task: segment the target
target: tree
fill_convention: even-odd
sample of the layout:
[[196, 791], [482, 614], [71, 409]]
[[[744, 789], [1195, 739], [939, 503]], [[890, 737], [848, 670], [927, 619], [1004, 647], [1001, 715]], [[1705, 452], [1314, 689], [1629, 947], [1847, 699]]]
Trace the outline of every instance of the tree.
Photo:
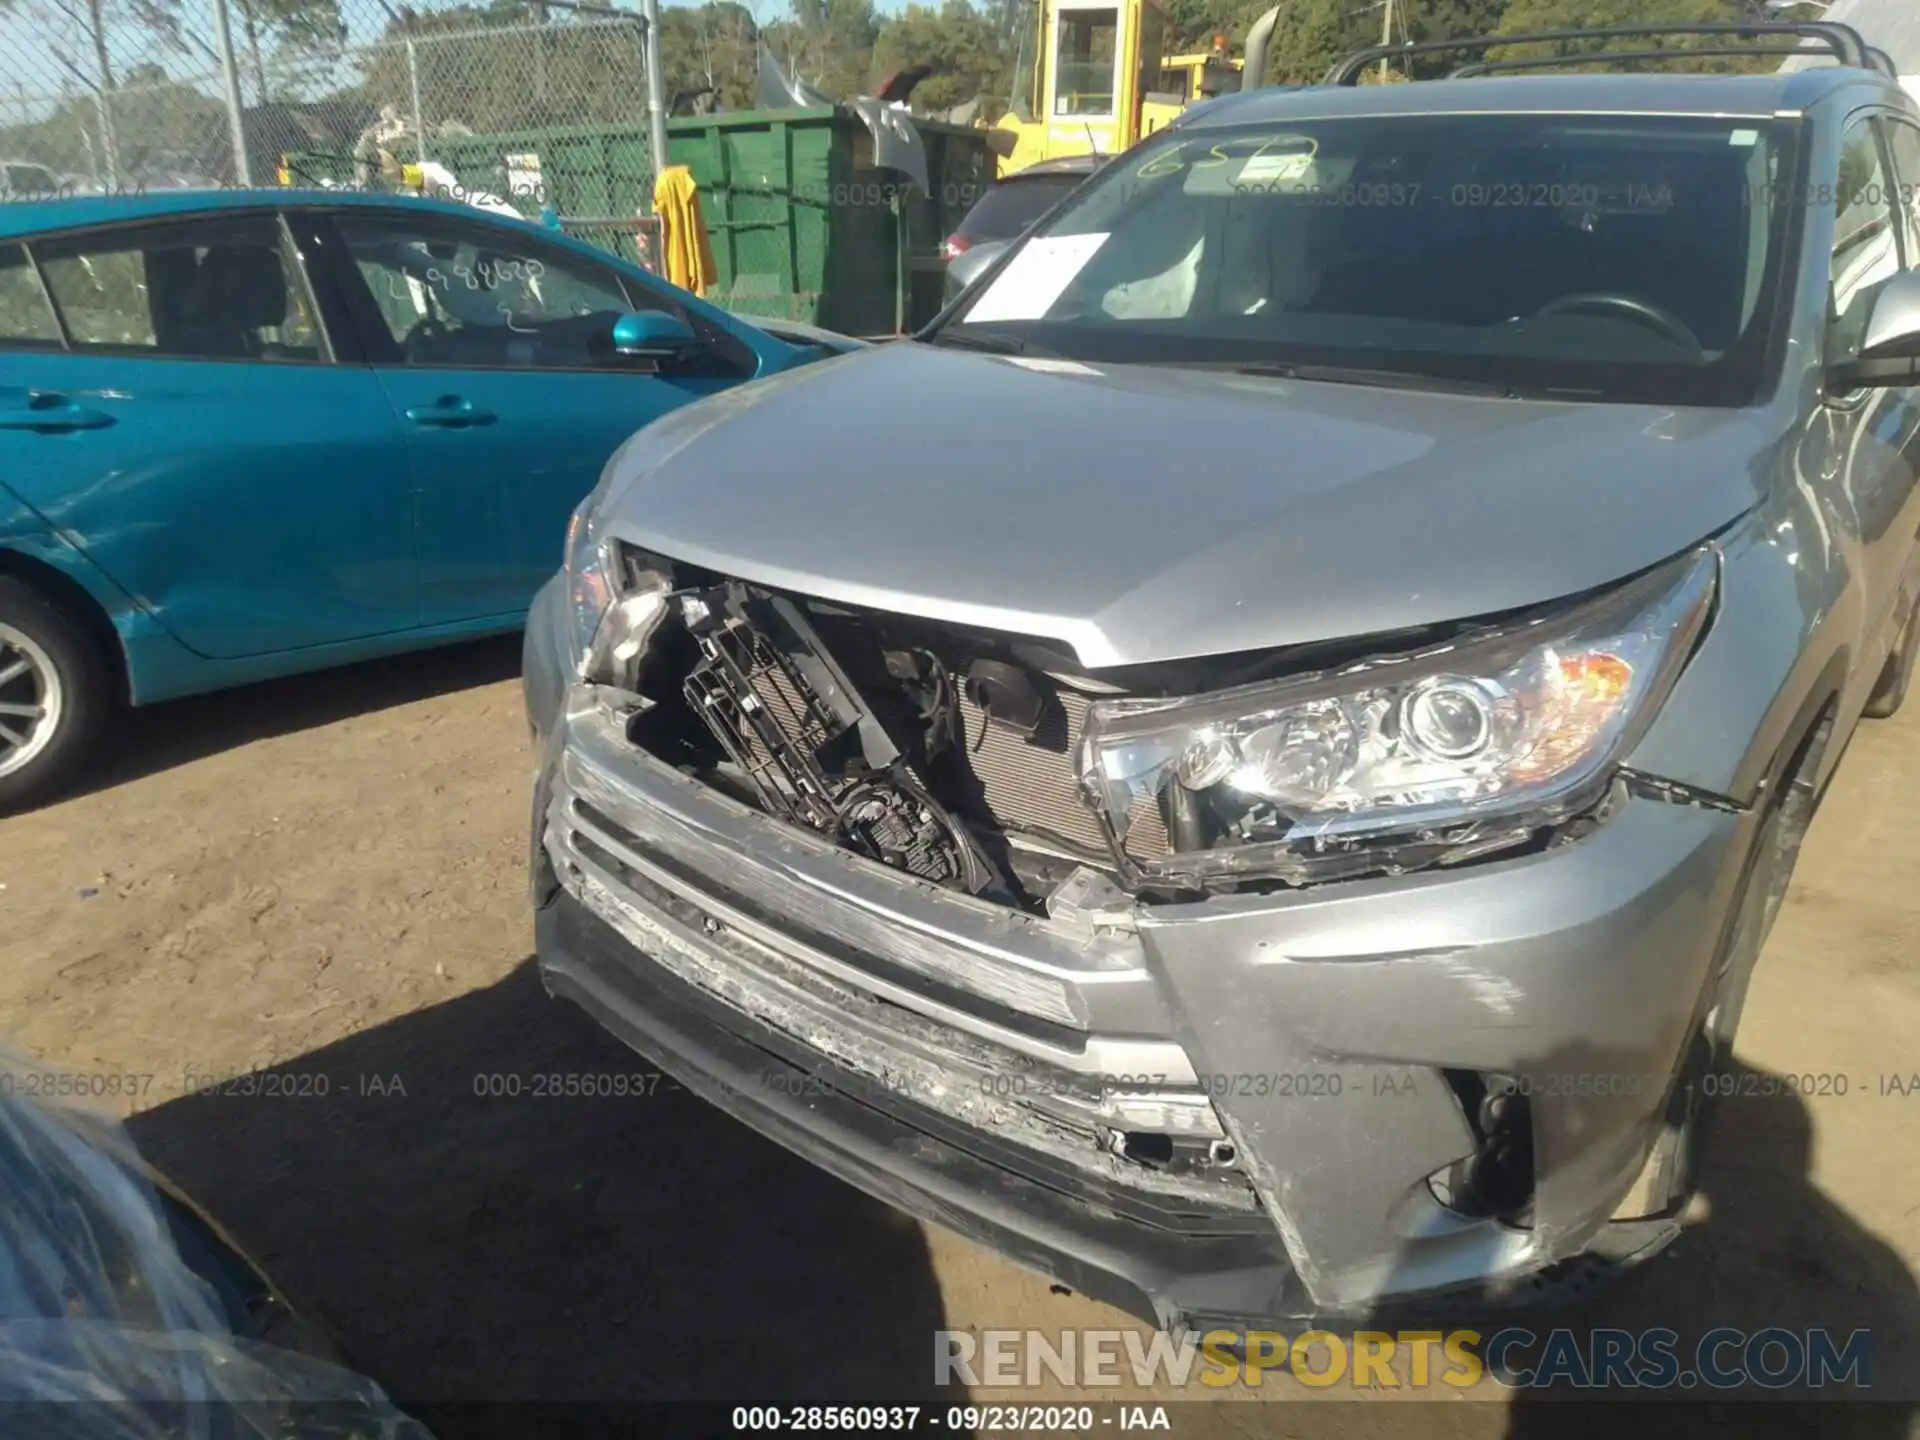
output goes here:
[[[1767, 13], [1757, 0], [1510, 0], [1500, 28], [1502, 34], [1584, 27], [1599, 28], [1667, 23], [1727, 23], [1766, 17]], [[1681, 62], [1671, 68], [1683, 70], [1725, 72], [1776, 70], [1780, 62], [1777, 55], [1763, 55], [1751, 60], [1739, 58], [1710, 58]], [[1497, 53], [1504, 59], [1541, 54], [1546, 47], [1511, 47]], [[1629, 45], [1625, 48], [1654, 48], [1660, 45], [1684, 46], [1688, 41], [1649, 39], [1645, 46]], [[1583, 49], [1600, 48], [1601, 43], [1557, 46], [1559, 53], [1578, 53]], [[1699, 42], [1708, 45], [1739, 44], [1731, 37], [1717, 37]]]
[[236, 0], [245, 62], [254, 84], [256, 98], [262, 102], [274, 98], [274, 88], [269, 81], [268, 45], [277, 64], [303, 68], [308, 62], [333, 60], [347, 40], [348, 31], [337, 0]]
[[[1273, 34], [1266, 77], [1270, 83], [1318, 83], [1334, 60], [1346, 53], [1380, 42], [1381, 11], [1354, 4], [1354, 0], [1280, 0], [1284, 7]], [[1236, 24], [1229, 32], [1239, 42], [1266, 5], [1256, 2], [1237, 6]]]
[[791, 19], [764, 26], [764, 34], [773, 53], [787, 69], [836, 98], [851, 98], [868, 90], [874, 48], [882, 25], [872, 0], [791, 0]]
[[401, 116], [410, 114], [413, 79], [406, 42], [411, 38], [421, 97], [422, 121], [430, 132], [447, 126], [482, 133], [550, 125], [632, 124], [644, 116], [645, 100], [638, 27], [597, 20], [563, 20], [531, 31], [529, 6], [518, 0], [494, 0], [486, 5], [461, 4], [431, 11], [397, 10], [377, 43], [363, 54], [359, 98], [376, 109], [389, 108]]
[[875, 83], [908, 66], [932, 62], [939, 68], [912, 91], [911, 102], [916, 110], [943, 111], [981, 96], [1003, 101], [1009, 90], [1013, 57], [1011, 39], [1002, 33], [999, 17], [974, 8], [967, 0], [947, 0], [939, 9], [914, 3], [884, 21], [873, 51], [871, 74]]
[[757, 64], [758, 28], [751, 13], [742, 5], [726, 0], [711, 0], [698, 8], [679, 6], [662, 11], [661, 44], [667, 99], [712, 86], [721, 105], [730, 110], [752, 109], [757, 106]]
[[[95, 95], [91, 123], [73, 117], [75, 132], [87, 153], [86, 169], [109, 184], [119, 181], [121, 143], [112, 95], [119, 87], [111, 55], [112, 37], [121, 28], [136, 28], [147, 35], [162, 52], [199, 55], [182, 26], [179, 0], [82, 0], [78, 5], [59, 0], [33, 0], [25, 9], [38, 23], [48, 52], [67, 77]], [[75, 53], [70, 44], [75, 37], [86, 47], [86, 56]], [[73, 36], [76, 23], [82, 34]]]

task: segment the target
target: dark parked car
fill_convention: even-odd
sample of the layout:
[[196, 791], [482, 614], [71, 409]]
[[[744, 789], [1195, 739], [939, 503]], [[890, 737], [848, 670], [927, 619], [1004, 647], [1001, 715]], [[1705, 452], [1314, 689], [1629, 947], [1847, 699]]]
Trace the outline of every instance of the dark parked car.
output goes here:
[[1013, 240], [1104, 164], [1108, 157], [1091, 154], [1043, 161], [995, 182], [969, 210], [957, 230], [942, 243], [941, 254], [947, 263], [946, 300], [952, 300], [985, 271]]

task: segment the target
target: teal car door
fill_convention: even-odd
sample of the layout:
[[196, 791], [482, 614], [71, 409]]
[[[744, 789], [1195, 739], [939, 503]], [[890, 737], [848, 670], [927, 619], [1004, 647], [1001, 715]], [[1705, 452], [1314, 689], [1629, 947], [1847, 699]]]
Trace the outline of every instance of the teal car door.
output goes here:
[[40, 238], [0, 250], [0, 293], [24, 298], [6, 308], [33, 316], [32, 295], [52, 304], [37, 332], [0, 339], [0, 484], [54, 528], [182, 643], [205, 657], [235, 658], [346, 641], [418, 625], [418, 607], [408, 472], [402, 431], [370, 369], [336, 363], [282, 225], [272, 210], [226, 212], [117, 225]]
[[342, 261], [333, 268], [371, 364], [403, 425], [413, 474], [423, 622], [433, 624], [522, 614], [559, 563], [568, 516], [594, 485], [611, 453], [636, 430], [675, 407], [750, 378], [760, 366], [756, 351], [727, 332], [709, 328], [707, 344], [667, 373], [613, 352], [613, 323], [635, 309], [669, 309], [690, 320], [668, 291], [646, 289], [613, 265], [518, 226], [439, 212], [345, 206], [324, 218]]

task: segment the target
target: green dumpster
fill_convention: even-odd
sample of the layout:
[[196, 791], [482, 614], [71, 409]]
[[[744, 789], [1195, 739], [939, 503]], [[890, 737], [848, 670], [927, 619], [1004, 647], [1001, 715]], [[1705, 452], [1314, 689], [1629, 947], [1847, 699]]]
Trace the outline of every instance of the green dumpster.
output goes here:
[[[923, 325], [941, 306], [944, 274], [938, 249], [994, 176], [995, 162], [982, 130], [916, 120], [927, 153], [929, 190], [909, 189], [903, 174], [874, 166], [872, 137], [855, 113], [835, 107], [674, 118], [668, 124], [669, 161], [688, 166], [697, 185], [718, 274], [710, 299], [742, 313], [797, 320], [857, 335], [882, 335]], [[429, 155], [473, 187], [498, 193], [531, 217], [548, 204], [572, 232], [634, 260], [633, 236], [619, 226], [651, 208], [653, 179], [644, 120], [629, 125], [556, 127], [438, 138], [429, 142]], [[350, 157], [290, 156], [293, 184], [350, 178]], [[411, 161], [411, 146], [401, 143], [395, 156]]]
[[995, 162], [982, 130], [916, 120], [927, 152], [929, 191], [911, 190], [901, 173], [875, 168], [871, 135], [856, 115], [836, 107], [678, 118], [668, 121], [670, 160], [689, 167], [698, 188], [719, 276], [714, 298], [740, 312], [799, 320], [852, 334], [875, 335], [923, 325], [940, 307], [943, 284], [938, 247], [993, 178]]

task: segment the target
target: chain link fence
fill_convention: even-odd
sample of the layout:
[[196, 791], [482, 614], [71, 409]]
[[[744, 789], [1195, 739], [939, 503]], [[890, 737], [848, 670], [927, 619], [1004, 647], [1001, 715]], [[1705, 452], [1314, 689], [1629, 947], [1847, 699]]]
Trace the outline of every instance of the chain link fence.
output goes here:
[[399, 166], [430, 162], [430, 175], [452, 176], [459, 192], [489, 191], [530, 216], [549, 204], [564, 215], [631, 216], [644, 207], [651, 190], [644, 25], [640, 12], [539, 0], [397, 5], [385, 0], [18, 0], [0, 15], [0, 199], [240, 184], [384, 184], [399, 179]]

